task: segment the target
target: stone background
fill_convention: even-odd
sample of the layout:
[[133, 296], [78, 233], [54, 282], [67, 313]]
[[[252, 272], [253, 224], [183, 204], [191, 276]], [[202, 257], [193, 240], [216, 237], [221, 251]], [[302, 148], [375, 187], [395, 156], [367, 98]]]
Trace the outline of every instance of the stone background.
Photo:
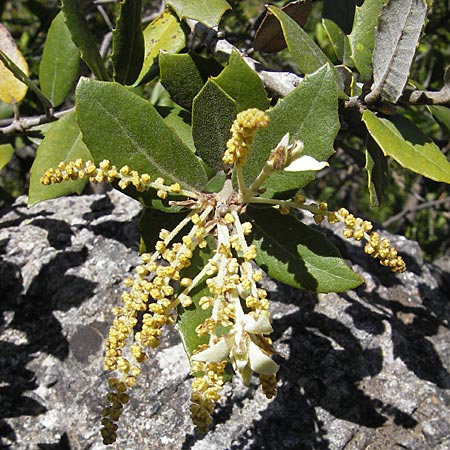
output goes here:
[[[237, 380], [227, 388], [214, 416], [214, 426], [207, 436], [194, 436], [188, 413], [190, 391], [189, 368], [179, 338], [174, 331], [168, 332], [160, 348], [154, 352], [122, 418], [119, 440], [111, 449], [135, 450], [316, 449], [324, 450], [387, 449], [448, 450], [450, 439], [449, 258], [443, 258], [432, 265], [423, 262], [418, 244], [392, 235], [408, 265], [408, 273], [395, 276], [366, 256], [360, 248], [338, 238], [327, 231], [351, 266], [367, 280], [365, 285], [344, 294], [311, 295], [265, 279], [265, 286], [271, 298], [275, 345], [280, 365], [278, 394], [272, 401], [266, 400], [256, 383], [247, 389]], [[110, 308], [119, 301], [122, 280], [138, 262], [138, 203], [114, 191], [105, 194], [63, 198], [42, 203], [27, 210], [24, 196], [0, 217], [0, 449], [103, 449], [99, 432], [100, 413], [106, 389], [106, 377], [102, 370], [102, 346], [111, 319]]]

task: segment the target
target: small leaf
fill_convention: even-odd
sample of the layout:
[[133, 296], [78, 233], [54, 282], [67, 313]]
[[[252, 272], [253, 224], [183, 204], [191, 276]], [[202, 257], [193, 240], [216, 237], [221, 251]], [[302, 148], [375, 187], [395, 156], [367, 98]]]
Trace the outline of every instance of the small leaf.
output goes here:
[[189, 148], [165, 122], [152, 105], [126, 88], [116, 83], [95, 81], [82, 78], [79, 83], [76, 92], [77, 117], [83, 134], [83, 138], [96, 161], [108, 159], [119, 168], [126, 165], [141, 173], [148, 173], [153, 177], [162, 176], [168, 183], [179, 182], [184, 188], [201, 189], [207, 183], [207, 176], [202, 164]]
[[108, 80], [109, 77], [101, 56], [98, 50], [93, 36], [90, 30], [81, 6], [79, 0], [61, 0], [63, 14], [66, 25], [70, 32], [73, 41], [80, 51], [81, 57], [95, 76], [97, 78], [101, 80]]
[[317, 70], [325, 64], [330, 62], [327, 57], [308, 34], [292, 19], [286, 14], [276, 7], [270, 6], [269, 11], [275, 15], [280, 22], [288, 46], [289, 52], [302, 73], [307, 74], [311, 73]]
[[39, 69], [39, 80], [42, 91], [51, 101], [54, 107], [60, 105], [66, 98], [73, 86], [78, 74], [80, 57], [79, 51], [71, 39], [69, 31], [64, 22], [64, 17], [61, 11], [53, 20], [48, 32]]
[[203, 87], [204, 81], [191, 55], [187, 54], [173, 54], [162, 52], [159, 57], [159, 62], [161, 74], [161, 82], [170, 94], [172, 99], [179, 105], [188, 110], [192, 110], [192, 103], [194, 98]]
[[[279, 22], [268, 9], [256, 32], [253, 44], [254, 50], [269, 53], [273, 53], [278, 52], [286, 48], [287, 45]], [[312, 4], [311, 0], [300, 0], [298, 1], [290, 2], [281, 8], [281, 10], [294, 20], [299, 26], [304, 27], [311, 11]]]
[[261, 209], [248, 207], [247, 214], [253, 224], [253, 242], [257, 247], [256, 262], [270, 277], [294, 287], [315, 292], [342, 292], [359, 286], [363, 281], [359, 276], [348, 267], [340, 256], [338, 250], [326, 239], [325, 235], [305, 225], [292, 215], [282, 216], [274, 208]]
[[323, 3], [322, 18], [332, 21], [341, 29], [343, 33], [348, 35], [351, 32], [354, 18], [355, 10], [356, 0], [324, 0]]
[[157, 67], [157, 59], [160, 51], [165, 51], [171, 53], [177, 53], [185, 47], [185, 34], [176, 16], [166, 9], [144, 29], [144, 41], [145, 45], [144, 60], [141, 71], [135, 84], [141, 84], [156, 76], [158, 72]]
[[368, 177], [368, 186], [370, 206], [374, 207], [378, 207], [383, 196], [387, 182], [388, 171], [386, 158], [377, 143], [369, 135], [367, 141], [365, 155], [366, 153], [366, 163], [365, 167]]
[[[195, 349], [200, 345], [208, 343], [209, 336], [198, 336], [195, 331], [196, 327], [204, 322], [206, 318], [211, 315], [211, 309], [203, 310], [199, 305], [199, 301], [201, 297], [211, 295], [211, 292], [204, 282], [191, 291], [190, 295], [193, 301], [192, 305], [186, 308], [180, 306], [178, 310], [178, 317], [176, 327], [180, 334], [186, 352], [190, 357]], [[208, 261], [213, 256], [213, 252], [208, 245], [206, 248], [202, 249], [197, 248], [193, 253], [193, 257], [191, 261], [191, 265], [183, 271], [182, 276], [193, 278], [204, 268]]]
[[[303, 141], [304, 145], [303, 155], [309, 155], [320, 161], [325, 161], [334, 153], [333, 146], [334, 139], [339, 129], [338, 106], [335, 77], [333, 68], [327, 65], [313, 74], [307, 76], [302, 83], [287, 96], [279, 101], [275, 107], [268, 111], [270, 122], [266, 129], [256, 132], [248, 162], [243, 168], [246, 184], [250, 185], [256, 178], [265, 164], [271, 152], [277, 145], [285, 134], [289, 133], [291, 143], [297, 140]], [[272, 174], [263, 186], [268, 187], [268, 193], [280, 192], [295, 189], [300, 189], [314, 179], [315, 172], [298, 172], [290, 173], [284, 172]]]
[[4, 144], [0, 145], [0, 169], [2, 169], [11, 159], [14, 153], [14, 150], [11, 144]]
[[372, 57], [375, 40], [375, 35], [380, 14], [383, 6], [387, 0], [367, 0], [360, 7], [356, 6], [355, 19], [352, 31], [349, 37], [352, 58], [360, 74], [363, 81], [369, 80], [372, 74]]
[[366, 98], [367, 102], [372, 98], [376, 99], [379, 95], [385, 100], [395, 103], [401, 95], [408, 79], [410, 69], [416, 49], [427, 15], [427, 3], [423, 0], [395, 0], [387, 3], [383, 8], [379, 18], [375, 41], [375, 46], [373, 54], [373, 72], [374, 82], [372, 86], [372, 91]]
[[44, 139], [39, 147], [30, 172], [31, 172], [28, 205], [31, 206], [41, 201], [56, 198], [65, 195], [76, 193], [81, 194], [88, 180], [67, 181], [58, 184], [54, 184], [47, 186], [42, 185], [39, 180], [50, 167], [56, 168], [59, 162], [64, 161], [66, 162], [80, 158], [84, 160], [92, 159], [91, 154], [82, 140], [81, 132], [76, 121], [75, 112], [70, 112], [57, 121], [53, 123], [51, 128], [47, 131]]
[[370, 110], [366, 110], [363, 114], [362, 119], [372, 137], [377, 143], [385, 155], [393, 158], [403, 167], [436, 181], [450, 183], [450, 163], [437, 146], [432, 142], [411, 122], [401, 116], [391, 117], [391, 120], [379, 118]]
[[193, 104], [192, 131], [194, 142], [198, 155], [212, 168], [216, 171], [220, 170], [224, 165], [222, 158], [224, 152], [226, 148], [226, 143], [230, 136], [229, 130], [236, 116], [236, 103], [230, 96], [226, 94], [220, 86], [213, 80], [209, 80], [196, 97]]
[[144, 208], [139, 219], [138, 225], [141, 237], [141, 241], [140, 252], [143, 253], [147, 252], [152, 253], [155, 249], [155, 245], [159, 238], [159, 233], [162, 228], [170, 230], [176, 227], [186, 216], [187, 212], [168, 213], [150, 208]]
[[219, 23], [222, 16], [226, 10], [230, 9], [230, 6], [227, 1], [223, 0], [168, 0], [166, 3], [173, 9], [181, 20], [188, 18], [196, 20], [206, 25], [211, 28], [216, 27]]
[[233, 51], [225, 68], [214, 80], [236, 103], [237, 113], [250, 108], [257, 108], [264, 111], [271, 106], [262, 82], [258, 75], [246, 64], [244, 60], [238, 52]]
[[433, 116], [442, 126], [446, 131], [448, 133], [450, 133], [450, 108], [440, 105], [435, 105], [431, 106], [428, 106], [429, 110]]
[[[25, 96], [28, 89], [27, 85], [20, 81], [10, 69], [0, 60], [0, 100], [6, 103], [16, 103], [21, 101]], [[0, 23], [0, 49], [21, 71], [27, 75], [29, 72], [28, 65], [22, 54], [16, 45], [11, 35], [5, 26]]]
[[142, 0], [122, 0], [120, 4], [120, 14], [116, 22], [116, 27], [113, 31], [113, 35], [112, 42], [113, 46], [112, 59], [114, 70], [114, 80], [122, 84], [131, 85], [137, 78], [141, 70], [144, 58], [144, 37], [141, 24], [142, 8]]

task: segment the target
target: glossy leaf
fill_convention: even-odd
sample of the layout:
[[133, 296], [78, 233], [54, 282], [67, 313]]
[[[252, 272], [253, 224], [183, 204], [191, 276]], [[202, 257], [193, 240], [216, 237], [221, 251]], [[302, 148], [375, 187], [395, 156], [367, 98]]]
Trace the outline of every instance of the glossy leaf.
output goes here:
[[341, 292], [355, 288], [364, 281], [345, 264], [338, 251], [326, 238], [324, 234], [306, 226], [292, 215], [282, 216], [273, 208], [262, 209], [248, 208], [247, 214], [253, 226], [253, 242], [257, 247], [256, 262], [270, 277], [294, 287], [315, 292]]
[[388, 101], [395, 103], [401, 95], [406, 84], [418, 41], [425, 23], [428, 7], [424, 0], [397, 0], [388, 2], [383, 8], [379, 18], [373, 55], [373, 75], [374, 81], [370, 97], [375, 98], [379, 96]]
[[263, 84], [258, 75], [248, 66], [240, 55], [235, 51], [233, 51], [225, 68], [214, 80], [236, 103], [237, 112], [245, 110], [249, 108], [257, 108], [261, 110], [265, 110], [269, 108], [270, 104]]
[[187, 110], [191, 110], [194, 98], [203, 87], [204, 81], [193, 58], [188, 54], [173, 54], [162, 52], [159, 57], [159, 61], [161, 76], [161, 82], [170, 94], [172, 99], [178, 104]]
[[280, 22], [287, 44], [290, 53], [292, 57], [302, 73], [308, 74], [317, 70], [329, 61], [327, 57], [317, 45], [314, 41], [297, 23], [281, 10], [270, 5], [269, 11], [275, 15]]
[[383, 6], [387, 0], [366, 0], [360, 7], [356, 6], [355, 19], [352, 31], [349, 37], [352, 58], [360, 74], [363, 81], [369, 80], [372, 74], [372, 57], [375, 40], [375, 35], [380, 14]]
[[192, 137], [191, 116], [188, 112], [184, 110], [179, 107], [157, 107], [156, 109], [163, 118], [165, 122], [180, 138], [191, 150], [194, 154], [196, 151]]
[[141, 71], [135, 84], [140, 84], [145, 82], [157, 75], [157, 59], [160, 51], [165, 51], [171, 53], [177, 53], [185, 47], [185, 34], [176, 16], [166, 9], [144, 29], [144, 41], [145, 45], [144, 60]]
[[322, 18], [332, 21], [341, 29], [343, 33], [348, 35], [351, 32], [354, 18], [355, 10], [356, 0], [324, 0], [323, 3]]
[[131, 85], [137, 78], [141, 70], [144, 58], [144, 39], [141, 22], [142, 18], [142, 0], [123, 0], [120, 4], [120, 14], [116, 22], [116, 27], [113, 31], [112, 45], [113, 49], [112, 56], [112, 60], [114, 71], [114, 80], [122, 84]]
[[[290, 132], [290, 141], [300, 140], [304, 142], [304, 155], [309, 155], [320, 161], [325, 161], [334, 153], [333, 146], [334, 139], [339, 129], [338, 107], [335, 78], [333, 68], [327, 65], [316, 72], [306, 77], [302, 83], [287, 96], [279, 101], [275, 107], [269, 111], [270, 121], [268, 127], [256, 133], [249, 159], [243, 169], [246, 183], [250, 185], [259, 174], [271, 152], [277, 145], [286, 133]], [[268, 188], [269, 193], [285, 191], [301, 188], [314, 179], [315, 172], [298, 172], [292, 173], [283, 172], [272, 174], [264, 185]]]
[[339, 61], [343, 61], [345, 52], [346, 41], [348, 41], [348, 37], [340, 28], [335, 22], [329, 19], [322, 19], [322, 23], [325, 29], [336, 56]]
[[0, 169], [2, 169], [11, 159], [14, 153], [14, 150], [11, 144], [4, 144], [0, 145]]
[[80, 58], [80, 54], [78, 49], [73, 42], [68, 29], [64, 22], [64, 16], [61, 11], [53, 20], [48, 32], [39, 69], [39, 80], [42, 92], [49, 98], [54, 106], [60, 105], [66, 98], [73, 86], [78, 74]]
[[61, 160], [66, 162], [80, 158], [84, 160], [92, 159], [91, 155], [83, 141], [80, 130], [76, 121], [75, 113], [71, 112], [52, 124], [51, 128], [47, 131], [44, 139], [39, 147], [31, 169], [31, 173], [28, 204], [30, 206], [41, 201], [56, 198], [65, 195], [76, 193], [80, 194], [83, 190], [88, 180], [66, 181], [62, 183], [45, 186], [40, 183], [41, 176], [51, 167], [55, 168]]
[[[27, 85], [20, 80], [8, 66], [8, 62], [0, 60], [0, 101], [7, 103], [16, 103], [21, 101], [25, 96], [28, 89]], [[16, 45], [11, 35], [5, 26], [0, 23], [0, 50], [27, 76], [29, 72], [28, 65], [22, 54]]]
[[154, 177], [161, 176], [168, 182], [179, 182], [182, 186], [193, 189], [200, 189], [206, 184], [207, 176], [201, 163], [189, 148], [167, 124], [150, 103], [119, 84], [95, 81], [82, 78], [76, 90], [77, 117], [83, 134], [83, 138], [96, 161], [108, 159], [118, 167], [127, 165], [141, 173], [147, 173]]
[[377, 207], [380, 205], [380, 200], [383, 196], [387, 180], [388, 171], [386, 158], [377, 143], [368, 135], [365, 154], [366, 154], [366, 163], [365, 168], [367, 172], [368, 180], [368, 186], [370, 206]]
[[428, 107], [431, 113], [434, 117], [444, 128], [447, 132], [448, 133], [450, 133], [450, 108], [440, 105], [434, 105]]
[[[270, 11], [267, 11], [255, 34], [253, 45], [254, 50], [270, 53], [278, 52], [286, 48], [287, 45], [279, 22]], [[304, 27], [311, 11], [312, 4], [311, 0], [300, 0], [298, 1], [290, 2], [281, 8], [281, 10], [294, 20], [299, 26]]]
[[217, 171], [223, 168], [222, 156], [226, 148], [226, 143], [230, 136], [229, 130], [237, 114], [235, 101], [213, 80], [209, 80], [195, 98], [193, 104], [192, 127], [192, 133], [197, 153], [208, 166]]
[[196, 20], [212, 28], [218, 25], [222, 16], [226, 10], [230, 9], [230, 6], [227, 1], [223, 0], [169, 0], [165, 3], [173, 9], [181, 20], [188, 18]]
[[97, 45], [90, 30], [86, 19], [83, 13], [83, 9], [80, 4], [79, 0], [61, 0], [63, 15], [64, 13], [64, 19], [73, 41], [80, 51], [81, 57], [98, 80], [108, 80], [109, 78], [107, 71], [101, 56], [97, 48]]
[[362, 118], [368, 130], [372, 137], [377, 143], [385, 155], [393, 158], [403, 167], [436, 181], [450, 183], [450, 163], [445, 156], [436, 145], [427, 138], [412, 122], [401, 116], [391, 117], [391, 120], [379, 118], [371, 110], [366, 110], [363, 114]]

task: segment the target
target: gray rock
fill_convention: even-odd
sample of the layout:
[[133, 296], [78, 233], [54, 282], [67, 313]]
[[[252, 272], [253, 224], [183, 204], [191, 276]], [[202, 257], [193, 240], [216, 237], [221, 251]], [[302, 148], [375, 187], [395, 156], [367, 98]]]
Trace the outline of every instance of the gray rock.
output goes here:
[[[366, 256], [358, 246], [342, 240], [326, 230], [351, 266], [366, 279], [366, 285], [343, 294], [314, 295], [294, 290], [270, 280], [264, 282], [272, 300], [274, 339], [280, 365], [278, 394], [272, 401], [265, 399], [256, 383], [247, 389], [236, 379], [225, 391], [214, 417], [214, 426], [206, 436], [195, 436], [189, 417], [189, 367], [177, 334], [170, 330], [150, 360], [121, 419], [119, 440], [112, 448], [129, 450], [152, 449], [208, 450], [271, 449], [450, 449], [450, 376], [448, 270], [424, 263], [418, 245], [398, 236], [389, 236], [402, 251], [409, 268], [405, 274], [394, 275]], [[101, 449], [100, 414], [106, 392], [106, 376], [102, 371], [102, 347], [111, 318], [110, 308], [119, 302], [122, 281], [139, 261], [137, 221], [139, 204], [113, 190], [105, 195], [60, 198], [26, 209], [26, 198], [21, 198], [0, 217], [0, 313], [0, 448], [27, 449]]]

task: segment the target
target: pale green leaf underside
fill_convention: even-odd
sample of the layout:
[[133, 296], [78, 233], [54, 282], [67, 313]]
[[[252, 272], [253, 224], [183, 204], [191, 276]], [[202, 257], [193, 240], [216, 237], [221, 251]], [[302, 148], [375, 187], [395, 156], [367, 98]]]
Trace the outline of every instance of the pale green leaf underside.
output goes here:
[[212, 28], [218, 25], [222, 16], [226, 10], [230, 9], [230, 6], [227, 1], [223, 0], [168, 0], [166, 3], [173, 9], [181, 20], [188, 18], [196, 20]]
[[40, 183], [40, 179], [47, 169], [57, 167], [58, 163], [62, 161], [66, 162], [80, 158], [84, 160], [92, 159], [91, 154], [82, 140], [81, 132], [76, 121], [75, 113], [71, 112], [52, 124], [52, 127], [46, 132], [45, 137], [39, 147], [30, 172], [31, 173], [28, 203], [29, 206], [41, 201], [56, 198], [65, 195], [76, 193], [80, 194], [83, 190], [88, 180], [80, 181], [67, 181], [62, 183], [45, 186]]
[[84, 139], [96, 162], [106, 158], [118, 167], [127, 165], [141, 173], [147, 173], [154, 177], [161, 176], [168, 182], [179, 182], [182, 186], [193, 189], [202, 189], [207, 181], [207, 176], [201, 162], [173, 130], [164, 121], [153, 106], [146, 100], [136, 95], [126, 88], [116, 83], [107, 83], [85, 79], [81, 79], [76, 91], [76, 99], [77, 117]]
[[412, 122], [408, 122], [403, 118], [398, 120], [398, 125], [387, 119], [378, 118], [372, 111], [366, 110], [363, 114], [362, 119], [372, 137], [380, 147], [386, 156], [390, 156], [394, 159], [402, 166], [412, 171], [434, 180], [442, 182], [450, 183], [450, 164], [446, 157], [441, 152], [439, 148], [418, 130]]

